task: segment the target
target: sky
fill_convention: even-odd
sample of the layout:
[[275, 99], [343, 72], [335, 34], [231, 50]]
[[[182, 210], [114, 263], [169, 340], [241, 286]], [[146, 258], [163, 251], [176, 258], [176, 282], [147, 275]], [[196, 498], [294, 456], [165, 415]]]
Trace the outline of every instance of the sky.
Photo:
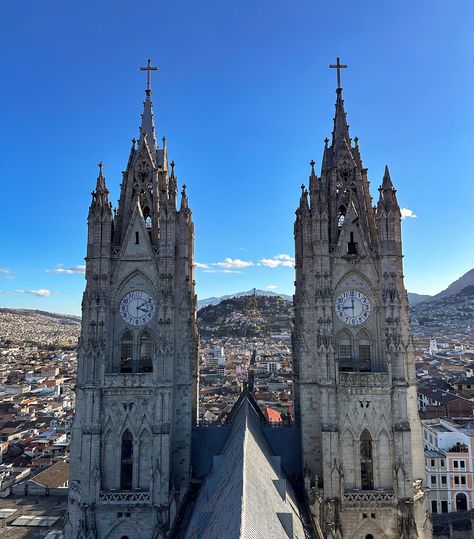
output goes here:
[[98, 171], [97, 164], [101, 160], [114, 206], [133, 137], [137, 137], [146, 79], [140, 69], [149, 57], [160, 70], [153, 75], [153, 98], [158, 139], [166, 135], [170, 159], [174, 159], [180, 184], [185, 181], [195, 224], [196, 288], [199, 299], [257, 288], [293, 294], [293, 222], [302, 182], [307, 183], [312, 158], [320, 169], [324, 138], [331, 135], [337, 74], [327, 66], [339, 56], [349, 67], [342, 72], [343, 95], [352, 137], [357, 136], [375, 199], [387, 163], [405, 216], [403, 223], [405, 285], [410, 292], [436, 294], [474, 266], [474, 220], [472, 216], [474, 148], [474, 4], [472, 0], [368, 1], [251, 0], [151, 1], [27, 1], [3, 3], [0, 24], [1, 83], [0, 88], [0, 170], [1, 192], [0, 305], [79, 314], [84, 281], [87, 212]]

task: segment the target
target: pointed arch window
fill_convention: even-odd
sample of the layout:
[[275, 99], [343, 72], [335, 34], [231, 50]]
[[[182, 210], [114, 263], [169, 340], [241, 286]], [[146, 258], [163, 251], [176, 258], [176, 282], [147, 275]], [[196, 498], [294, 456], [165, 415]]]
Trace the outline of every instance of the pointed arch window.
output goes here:
[[148, 330], [141, 334], [139, 341], [139, 371], [143, 373], [149, 373], [153, 371], [152, 363], [153, 347], [153, 340], [151, 335]]
[[364, 330], [359, 333], [358, 339], [358, 352], [359, 366], [359, 370], [363, 372], [370, 372], [372, 369], [372, 362], [371, 339], [369, 333]]
[[342, 227], [342, 226], [344, 223], [346, 216], [346, 207], [343, 205], [342, 204], [339, 208], [338, 213], [338, 227]]
[[373, 445], [371, 435], [366, 428], [362, 433], [360, 439], [360, 456], [361, 486], [362, 490], [374, 490], [373, 473]]
[[353, 365], [352, 342], [351, 336], [348, 332], [342, 331], [338, 336], [337, 347], [337, 351], [339, 362], [339, 371], [353, 371]]
[[130, 431], [128, 429], [122, 434], [121, 449], [120, 488], [122, 490], [131, 490], [133, 486], [133, 437]]
[[130, 331], [126, 331], [122, 336], [120, 343], [120, 373], [129, 373], [133, 372], [133, 336]]
[[150, 210], [148, 206], [146, 206], [143, 211], [143, 215], [145, 220], [145, 225], [148, 230], [150, 230], [152, 227], [152, 219]]

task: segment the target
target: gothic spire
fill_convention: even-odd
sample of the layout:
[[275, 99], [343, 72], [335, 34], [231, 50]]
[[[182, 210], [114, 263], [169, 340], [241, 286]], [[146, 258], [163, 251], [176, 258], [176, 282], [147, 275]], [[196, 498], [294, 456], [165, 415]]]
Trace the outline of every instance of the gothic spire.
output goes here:
[[99, 174], [97, 178], [96, 187], [95, 191], [92, 192], [92, 200], [90, 210], [94, 212], [96, 208], [102, 209], [109, 206], [109, 202], [108, 197], [109, 192], [106, 186], [105, 178], [102, 171], [103, 165], [102, 161], [98, 164], [99, 168]]
[[350, 148], [351, 141], [349, 134], [349, 127], [347, 123], [346, 114], [344, 107], [344, 101], [342, 98], [342, 89], [338, 88], [336, 91], [337, 95], [336, 103], [335, 107], [336, 111], [334, 119], [334, 128], [332, 134], [332, 147], [336, 154], [341, 147], [342, 147], [345, 140]]
[[334, 119], [334, 129], [332, 135], [332, 146], [336, 154], [342, 145], [344, 138], [350, 147], [349, 126], [347, 125], [346, 114], [344, 108], [344, 102], [342, 98], [341, 73], [341, 69], [347, 68], [349, 66], [340, 63], [340, 59], [338, 56], [336, 64], [332, 64], [328, 67], [337, 69], [337, 87], [336, 92], [337, 96], [336, 103], [336, 113]]
[[140, 67], [140, 70], [147, 71], [147, 87], [145, 92], [146, 96], [144, 103], [144, 107], [140, 131], [139, 147], [141, 145], [145, 136], [152, 155], [155, 156], [157, 148], [158, 148], [154, 122], [154, 118], [153, 105], [151, 99], [152, 90], [151, 89], [151, 71], [155, 71], [159, 68], [150, 65], [152, 60], [148, 59], [148, 63], [146, 67]]
[[390, 175], [389, 170], [387, 164], [385, 167], [384, 175], [381, 187], [379, 189], [380, 194], [378, 204], [378, 211], [381, 211], [383, 209], [387, 212], [391, 210], [399, 211], [399, 207], [396, 195], [396, 190], [393, 185]]

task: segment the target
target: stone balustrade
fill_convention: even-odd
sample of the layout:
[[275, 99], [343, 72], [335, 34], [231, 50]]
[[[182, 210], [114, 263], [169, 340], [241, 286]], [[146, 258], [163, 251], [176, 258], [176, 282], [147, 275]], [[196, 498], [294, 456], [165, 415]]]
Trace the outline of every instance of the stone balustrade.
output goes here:
[[339, 372], [339, 386], [360, 387], [387, 387], [390, 383], [389, 377], [388, 373], [368, 372]]
[[129, 505], [132, 504], [149, 504], [151, 501], [151, 497], [150, 492], [146, 491], [118, 491], [110, 490], [108, 491], [100, 491], [99, 496], [99, 503], [108, 503]]
[[390, 507], [395, 505], [395, 498], [393, 490], [352, 490], [344, 492], [343, 504], [347, 507], [373, 508], [382, 507]]

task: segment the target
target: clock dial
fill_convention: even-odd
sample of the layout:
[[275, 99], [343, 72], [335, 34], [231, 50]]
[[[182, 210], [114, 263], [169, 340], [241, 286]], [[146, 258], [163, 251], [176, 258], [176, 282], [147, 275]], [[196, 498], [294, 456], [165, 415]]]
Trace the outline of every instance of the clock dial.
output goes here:
[[120, 303], [120, 314], [123, 320], [128, 324], [132, 326], [140, 326], [148, 323], [154, 316], [156, 308], [155, 302], [152, 296], [144, 291], [136, 290], [128, 293], [123, 297]]
[[367, 296], [361, 292], [356, 290], [347, 290], [339, 295], [335, 303], [335, 310], [338, 317], [345, 324], [352, 326], [357, 326], [362, 324], [369, 318], [371, 311], [371, 303]]

